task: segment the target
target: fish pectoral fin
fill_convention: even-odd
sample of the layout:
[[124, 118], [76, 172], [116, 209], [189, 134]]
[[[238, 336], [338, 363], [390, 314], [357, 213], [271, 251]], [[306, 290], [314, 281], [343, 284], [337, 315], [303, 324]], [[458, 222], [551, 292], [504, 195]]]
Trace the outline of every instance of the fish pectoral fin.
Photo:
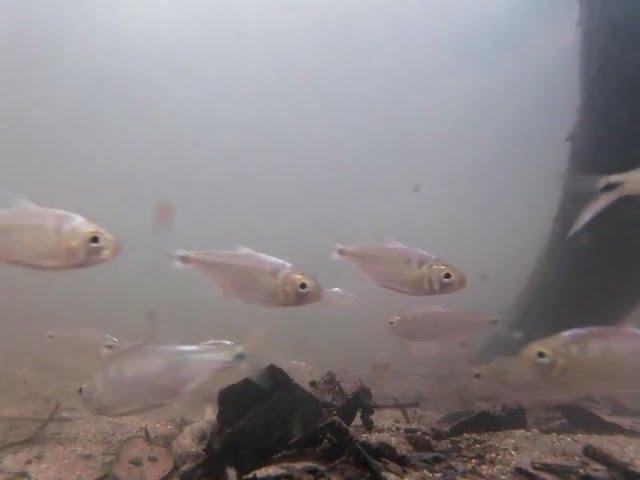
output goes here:
[[612, 190], [600, 194], [586, 205], [578, 216], [567, 236], [569, 238], [581, 229], [597, 215], [615, 201], [624, 195], [618, 190]]
[[357, 295], [351, 293], [347, 291], [340, 288], [331, 288], [325, 290], [325, 299], [330, 305], [335, 306], [345, 307], [354, 305], [358, 299]]

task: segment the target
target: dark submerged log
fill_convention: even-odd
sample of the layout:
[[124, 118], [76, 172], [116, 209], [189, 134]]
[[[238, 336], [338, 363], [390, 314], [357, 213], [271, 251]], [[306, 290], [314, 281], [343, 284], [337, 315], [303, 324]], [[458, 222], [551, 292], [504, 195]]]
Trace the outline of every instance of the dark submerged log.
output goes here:
[[580, 79], [581, 103], [576, 123], [568, 138], [572, 145], [560, 204], [545, 248], [522, 293], [513, 307], [510, 317], [513, 330], [523, 334], [519, 339], [509, 336], [492, 339], [485, 352], [489, 355], [513, 353], [526, 342], [570, 328], [593, 325], [618, 324], [640, 302], [640, 202], [634, 198], [621, 198], [600, 214], [569, 240], [565, 237], [585, 204], [594, 194], [592, 188], [583, 188], [585, 175], [601, 175], [627, 171], [640, 166], [640, 0], [580, 0], [581, 53]]

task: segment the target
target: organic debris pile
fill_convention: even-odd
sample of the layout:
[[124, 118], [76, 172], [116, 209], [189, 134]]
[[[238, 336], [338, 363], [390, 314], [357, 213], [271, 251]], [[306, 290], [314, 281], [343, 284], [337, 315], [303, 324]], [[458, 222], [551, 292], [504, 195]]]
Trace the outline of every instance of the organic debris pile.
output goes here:
[[[484, 445], [481, 435], [514, 431], [522, 432], [532, 424], [522, 406], [502, 407], [492, 410], [451, 413], [434, 422], [428, 429], [414, 424], [402, 426], [397, 422], [378, 426], [374, 422], [375, 411], [393, 409], [401, 413], [407, 424], [409, 419], [408, 409], [418, 409], [417, 403], [376, 404], [370, 390], [360, 381], [348, 391], [331, 371], [318, 380], [310, 383], [310, 392], [298, 385], [280, 368], [270, 365], [254, 379], [247, 378], [220, 391], [216, 426], [208, 440], [202, 459], [181, 469], [181, 478], [187, 480], [218, 478], [271, 479], [354, 478], [388, 479], [393, 478], [493, 478], [482, 471], [485, 463], [491, 463], [491, 444]], [[514, 465], [508, 471], [512, 477], [545, 478], [549, 475], [561, 478], [609, 478], [593, 476], [608, 472], [615, 476], [622, 471], [627, 479], [636, 472], [630, 464], [591, 444], [585, 444], [580, 464], [533, 460], [527, 465]], [[609, 421], [579, 405], [560, 405], [541, 418], [548, 424], [549, 414], [559, 429], [598, 433], [634, 434], [632, 430]]]
[[439, 413], [416, 403], [377, 404], [370, 390], [361, 381], [344, 384], [331, 371], [304, 389], [277, 366], [270, 365], [254, 377], [244, 379], [219, 391], [217, 415], [211, 409], [201, 420], [146, 423], [139, 417], [112, 418], [92, 416], [80, 411], [60, 412], [57, 406], [36, 425], [0, 446], [0, 480], [17, 479], [56, 480], [60, 478], [114, 480], [212, 480], [219, 479], [286, 480], [305, 479], [536, 479], [640, 479], [640, 426], [634, 414], [612, 415], [608, 403], [587, 398], [580, 403], [526, 409], [517, 405], [482, 410]]
[[371, 391], [362, 384], [349, 395], [331, 372], [313, 386], [316, 396], [298, 385], [279, 367], [270, 364], [255, 380], [247, 378], [222, 390], [218, 398], [219, 408], [216, 427], [206, 447], [204, 460], [189, 468], [186, 478], [221, 478], [231, 469], [243, 475], [270, 464], [301, 460], [319, 462], [316, 468], [321, 469], [320, 464], [325, 465], [327, 469], [335, 469], [342, 463], [352, 462], [358, 468], [367, 470], [376, 478], [382, 478], [382, 468], [378, 463], [379, 459], [407, 465], [407, 459], [389, 446], [385, 448], [357, 439], [349, 428], [359, 413], [364, 428], [370, 432], [374, 426], [372, 419], [374, 407]]

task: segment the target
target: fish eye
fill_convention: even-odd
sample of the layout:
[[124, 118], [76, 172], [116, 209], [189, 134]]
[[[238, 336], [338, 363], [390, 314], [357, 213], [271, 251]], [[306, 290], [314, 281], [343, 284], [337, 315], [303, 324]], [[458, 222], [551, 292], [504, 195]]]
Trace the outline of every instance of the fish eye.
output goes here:
[[95, 234], [89, 237], [89, 243], [92, 245], [99, 245], [101, 241], [101, 239], [99, 235]]
[[473, 378], [477, 379], [481, 379], [482, 377], [482, 373], [478, 372], [476, 372], [473, 374]]
[[546, 364], [551, 362], [552, 358], [551, 352], [547, 349], [543, 348], [539, 348], [541, 349], [536, 350], [535, 355], [536, 359], [539, 363]]
[[446, 280], [451, 280], [453, 277], [452, 273], [448, 271], [445, 271], [443, 274], [443, 279]]
[[395, 319], [390, 319], [389, 318], [388, 323], [390, 326], [394, 326], [396, 323]]
[[299, 283], [298, 287], [300, 291], [304, 291], [308, 289], [308, 285], [305, 281]]
[[82, 386], [80, 387], [79, 387], [77, 391], [79, 395], [82, 395], [84, 391], [84, 387]]

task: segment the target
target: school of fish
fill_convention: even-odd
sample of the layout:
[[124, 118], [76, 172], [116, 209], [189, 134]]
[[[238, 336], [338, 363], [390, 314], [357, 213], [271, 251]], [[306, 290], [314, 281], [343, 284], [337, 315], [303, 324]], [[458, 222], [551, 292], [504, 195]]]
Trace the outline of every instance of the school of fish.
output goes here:
[[[640, 358], [640, 329], [629, 327], [589, 327], [566, 331], [530, 343], [516, 356], [499, 358], [486, 365], [475, 366], [471, 358], [476, 346], [498, 329], [509, 331], [499, 316], [429, 304], [401, 312], [383, 319], [390, 334], [406, 344], [409, 352], [438, 359], [437, 375], [458, 376], [460, 390], [477, 398], [506, 397], [539, 401], [592, 394], [627, 394], [640, 392], [640, 381], [635, 370], [635, 361]], [[96, 415], [117, 416], [131, 415], [173, 404], [224, 371], [244, 364], [248, 354], [242, 346], [225, 340], [211, 340], [199, 344], [179, 345], [154, 343], [153, 336], [143, 341], [124, 343], [109, 335], [92, 332], [48, 332], [44, 349], [64, 351], [72, 348], [93, 368], [77, 392], [85, 408]], [[26, 199], [17, 199], [11, 207], [0, 211], [0, 262], [13, 266], [41, 270], [65, 270], [92, 267], [115, 260], [122, 249], [121, 240], [106, 229], [78, 214], [59, 209], [40, 206]], [[314, 274], [300, 270], [287, 260], [245, 247], [240, 246], [227, 250], [176, 250], [168, 255], [177, 266], [194, 270], [211, 283], [213, 288], [222, 295], [248, 304], [271, 308], [300, 307], [322, 302], [341, 306], [352, 305], [358, 300], [354, 294], [337, 287], [325, 288]], [[434, 254], [396, 241], [380, 243], [337, 245], [330, 257], [350, 264], [368, 281], [393, 292], [414, 297], [452, 294], [465, 288], [468, 280], [462, 270]], [[640, 195], [640, 174], [639, 170], [607, 176], [597, 180], [597, 194], [578, 216], [567, 234], [568, 240], [587, 227], [594, 217], [617, 199], [629, 195]], [[382, 352], [371, 368], [372, 381], [379, 383], [389, 378], [394, 366]], [[156, 207], [155, 226], [167, 229], [175, 213], [172, 204], [164, 202]], [[300, 360], [289, 360], [285, 365], [294, 377], [310, 380], [314, 369]]]

